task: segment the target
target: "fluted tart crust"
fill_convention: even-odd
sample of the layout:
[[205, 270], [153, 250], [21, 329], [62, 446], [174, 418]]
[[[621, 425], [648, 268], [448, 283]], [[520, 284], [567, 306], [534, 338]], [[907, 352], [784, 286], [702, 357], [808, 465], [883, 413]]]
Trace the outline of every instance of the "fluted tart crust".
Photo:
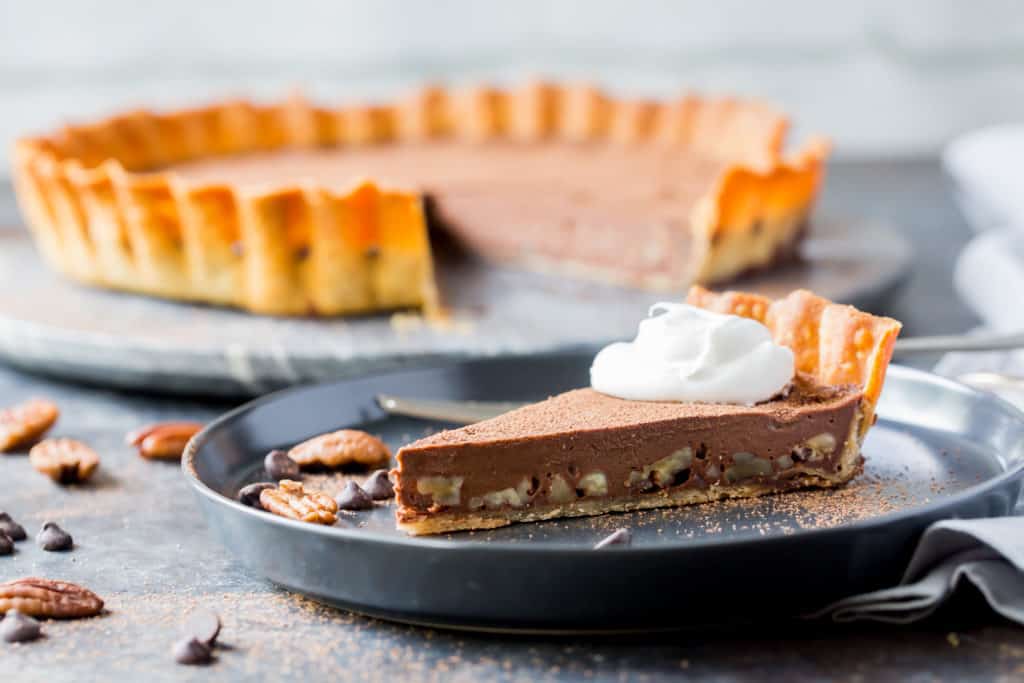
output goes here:
[[[320, 108], [297, 96], [272, 106], [237, 100], [173, 113], [138, 111], [16, 142], [14, 172], [18, 199], [42, 254], [55, 269], [85, 283], [167, 297], [234, 306], [261, 313], [334, 315], [408, 307], [433, 308], [438, 305], [423, 196], [428, 194], [443, 226], [484, 257], [644, 287], [673, 290], [693, 282], [716, 283], [787, 257], [798, 243], [821, 182], [828, 143], [816, 138], [792, 155], [782, 155], [788, 119], [759, 102], [693, 97], [663, 102], [618, 100], [590, 87], [534, 83], [518, 88], [425, 89], [390, 105]], [[242, 167], [266, 171], [259, 182], [246, 182]], [[323, 163], [347, 170], [327, 180]], [[287, 160], [300, 167], [283, 174], [278, 170]]]

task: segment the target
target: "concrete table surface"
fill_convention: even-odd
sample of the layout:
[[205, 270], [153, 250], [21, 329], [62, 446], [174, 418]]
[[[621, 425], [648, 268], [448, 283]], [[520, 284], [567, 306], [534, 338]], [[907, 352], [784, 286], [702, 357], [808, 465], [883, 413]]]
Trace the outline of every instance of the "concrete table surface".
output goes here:
[[[92, 484], [63, 490], [33, 471], [24, 455], [0, 456], [0, 509], [9, 512], [34, 535], [45, 520], [56, 520], [75, 536], [77, 546], [71, 553], [44, 553], [30, 540], [19, 544], [14, 557], [0, 557], [0, 581], [33, 574], [79, 582], [106, 598], [108, 614], [91, 620], [45, 623], [45, 640], [18, 646], [0, 644], [0, 681], [328, 680], [660, 680], [686, 678], [709, 680], [1019, 680], [1024, 678], [1024, 632], [991, 615], [969, 591], [926, 623], [907, 627], [802, 625], [765, 626], [738, 631], [697, 631], [609, 638], [516, 637], [437, 631], [390, 624], [336, 611], [283, 591], [248, 573], [209, 535], [176, 464], [144, 461], [122, 442], [125, 432], [147, 422], [175, 419], [210, 420], [230, 404], [126, 394], [46, 380], [0, 368], [0, 406], [38, 395], [58, 401], [63, 414], [52, 434], [78, 437], [96, 447], [104, 462]], [[859, 213], [895, 222], [914, 241], [918, 261], [913, 277], [884, 312], [903, 319], [908, 334], [957, 332], [976, 322], [951, 291], [950, 270], [958, 249], [969, 236], [935, 162], [835, 164], [828, 182], [823, 210], [839, 213]], [[179, 667], [169, 653], [188, 612], [202, 604], [222, 615], [224, 648], [210, 668]], [[14, 221], [9, 198], [0, 200], [0, 220]]]

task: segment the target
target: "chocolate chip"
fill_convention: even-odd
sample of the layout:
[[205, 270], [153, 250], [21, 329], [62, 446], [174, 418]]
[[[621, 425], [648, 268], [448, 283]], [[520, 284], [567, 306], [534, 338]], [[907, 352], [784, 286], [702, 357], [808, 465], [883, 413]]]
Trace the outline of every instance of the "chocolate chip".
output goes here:
[[217, 638], [221, 629], [221, 623], [217, 614], [207, 609], [201, 608], [194, 611], [189, 617], [186, 623], [185, 629], [185, 633], [187, 637], [196, 639], [201, 643], [211, 648], [214, 646]]
[[14, 541], [7, 534], [0, 530], [0, 556], [9, 555], [13, 554], [14, 550]]
[[39, 622], [15, 609], [10, 609], [0, 623], [0, 639], [10, 643], [30, 642], [37, 639], [41, 636], [42, 632]]
[[369, 509], [374, 506], [372, 498], [357, 484], [353, 481], [348, 481], [342, 492], [337, 496], [336, 501], [340, 509], [352, 511]]
[[55, 522], [45, 522], [37, 538], [37, 543], [43, 550], [50, 551], [64, 551], [73, 548], [73, 540], [72, 536], [59, 527]]
[[369, 496], [374, 500], [383, 500], [392, 498], [394, 495], [394, 488], [389, 478], [388, 471], [382, 469], [373, 472], [366, 480], [362, 487]]
[[621, 528], [599, 542], [594, 547], [594, 549], [600, 549], [616, 545], [631, 545], [631, 532], [627, 529]]
[[13, 520], [8, 513], [2, 512], [0, 515], [0, 532], [6, 533], [6, 535], [16, 542], [26, 540], [27, 536], [25, 529]]
[[188, 637], [176, 643], [173, 647], [172, 651], [175, 661], [180, 664], [187, 665], [204, 665], [212, 662], [212, 651], [209, 646], [194, 637]]
[[276, 488], [277, 484], [270, 482], [260, 482], [248, 485], [239, 490], [237, 497], [238, 501], [245, 505], [261, 510], [264, 509], [260, 503], [260, 495], [263, 490]]
[[273, 450], [264, 458], [264, 467], [269, 477], [274, 480], [279, 481], [286, 479], [293, 480], [297, 480], [301, 477], [299, 465], [284, 451], [278, 450]]

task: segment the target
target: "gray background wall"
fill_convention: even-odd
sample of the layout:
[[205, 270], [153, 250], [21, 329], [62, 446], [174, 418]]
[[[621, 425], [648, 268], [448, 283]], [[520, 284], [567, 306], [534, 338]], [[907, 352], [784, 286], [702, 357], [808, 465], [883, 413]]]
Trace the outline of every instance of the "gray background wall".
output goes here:
[[247, 2], [107, 0], [0, 0], [0, 143], [6, 148], [16, 135], [133, 106], [173, 106], [231, 94], [273, 98], [298, 85], [323, 102], [383, 97], [424, 79], [511, 81], [532, 74], [591, 79], [622, 93], [667, 94], [686, 88], [762, 96], [792, 111], [802, 131], [821, 131], [835, 137], [841, 157], [932, 155], [955, 133], [990, 122], [1024, 119], [1024, 2], [904, 0], [831, 3], [812, 0], [670, 2], [653, 0], [570, 2], [527, 0], [500, 3], [463, 0], [330, 2], [251, 0]]

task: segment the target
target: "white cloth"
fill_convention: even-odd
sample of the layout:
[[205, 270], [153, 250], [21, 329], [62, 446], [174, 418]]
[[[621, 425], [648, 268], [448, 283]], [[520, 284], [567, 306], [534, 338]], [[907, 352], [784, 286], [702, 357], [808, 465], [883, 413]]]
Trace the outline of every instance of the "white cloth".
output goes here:
[[[1024, 330], [1024, 230], [1006, 228], [985, 232], [972, 240], [961, 253], [954, 272], [954, 286], [959, 296], [982, 320], [984, 326], [980, 330], [1008, 333]], [[1024, 350], [1007, 352], [951, 353], [943, 357], [935, 367], [936, 373], [953, 378], [972, 372], [992, 372], [1024, 378]], [[1004, 398], [1024, 409], [1024, 394], [1020, 391], [997, 392]]]
[[[958, 260], [954, 274], [954, 285], [959, 297], [983, 320], [984, 329], [997, 332], [1016, 332], [1024, 330], [1024, 175], [1019, 172], [1020, 159], [1024, 151], [1024, 124], [1012, 124], [991, 127], [967, 133], [950, 144], [943, 153], [943, 165], [957, 185], [957, 197], [968, 221], [979, 234], [965, 247]], [[950, 353], [936, 366], [936, 372], [954, 378], [964, 373], [983, 371], [1024, 376], [1024, 351], [993, 353]], [[1005, 396], [1013, 401], [1020, 397]]]
[[1009, 225], [1024, 229], [1024, 176], [1020, 171], [1020, 160], [1024, 155], [1024, 124], [1008, 124], [994, 126], [970, 132], [953, 141], [943, 152], [943, 166], [956, 183], [956, 197], [971, 227], [980, 231]]

